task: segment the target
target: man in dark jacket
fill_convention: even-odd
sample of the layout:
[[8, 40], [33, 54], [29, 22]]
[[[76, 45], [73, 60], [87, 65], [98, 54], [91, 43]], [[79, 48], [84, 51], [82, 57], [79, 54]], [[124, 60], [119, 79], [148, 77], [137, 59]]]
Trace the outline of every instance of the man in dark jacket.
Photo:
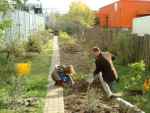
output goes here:
[[118, 75], [112, 61], [114, 58], [114, 57], [111, 53], [107, 52], [101, 52], [101, 51], [98, 47], [94, 47], [93, 49], [92, 47], [92, 51], [94, 55], [96, 60], [95, 59], [96, 68], [94, 72], [94, 76], [95, 76], [100, 72], [102, 72], [102, 76], [105, 82], [107, 82], [107, 83], [110, 87], [111, 89], [112, 87], [112, 85], [115, 80], [118, 80]]

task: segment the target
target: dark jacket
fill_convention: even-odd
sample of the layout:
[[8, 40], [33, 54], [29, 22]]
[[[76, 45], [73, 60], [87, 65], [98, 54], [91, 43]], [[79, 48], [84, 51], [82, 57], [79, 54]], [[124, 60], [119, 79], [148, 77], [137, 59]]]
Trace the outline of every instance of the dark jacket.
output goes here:
[[96, 66], [96, 70], [94, 71], [94, 75], [99, 74], [97, 73], [102, 72], [102, 76], [105, 82], [106, 81], [107, 83], [111, 83], [111, 82], [118, 79], [118, 76], [115, 68], [113, 64], [112, 59], [114, 59], [114, 58], [111, 53], [107, 52], [105, 53], [100, 54], [98, 57], [97, 57], [95, 62]]

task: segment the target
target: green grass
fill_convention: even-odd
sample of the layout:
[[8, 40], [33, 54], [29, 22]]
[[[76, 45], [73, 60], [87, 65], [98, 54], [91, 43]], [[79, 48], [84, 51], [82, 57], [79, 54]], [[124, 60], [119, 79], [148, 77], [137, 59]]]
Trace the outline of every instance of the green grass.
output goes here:
[[[43, 111], [44, 103], [44, 99], [46, 95], [47, 92], [48, 78], [50, 63], [52, 52], [52, 40], [50, 40], [47, 44], [43, 46], [43, 52], [40, 54], [32, 58], [25, 60], [31, 62], [31, 73], [27, 76], [26, 77], [25, 83], [24, 88], [25, 86], [25, 91], [23, 95], [23, 96], [28, 98], [29, 97], [36, 97], [38, 100], [38, 104], [36, 106], [30, 107], [26, 107], [27, 111], [25, 112], [21, 112], [22, 113], [42, 113]], [[8, 94], [8, 86], [5, 86], [0, 88], [0, 113], [21, 113], [19, 112], [12, 111], [9, 107], [8, 102], [7, 104]], [[19, 62], [24, 62], [23, 60], [21, 61], [16, 61]], [[20, 109], [22, 109], [21, 106]]]

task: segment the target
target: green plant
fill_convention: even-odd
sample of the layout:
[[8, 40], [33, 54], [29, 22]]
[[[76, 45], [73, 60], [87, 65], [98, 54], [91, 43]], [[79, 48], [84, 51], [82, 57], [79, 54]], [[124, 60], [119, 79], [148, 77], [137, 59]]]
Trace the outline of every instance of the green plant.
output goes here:
[[82, 73], [76, 73], [73, 77], [75, 81], [83, 81], [87, 79], [87, 75], [86, 75]]
[[10, 85], [11, 85], [11, 81], [14, 76], [15, 76], [14, 65], [15, 65], [14, 62], [14, 58], [12, 57], [8, 58], [10, 59], [6, 58], [6, 55], [2, 54], [0, 56], [0, 86], [7, 85], [5, 84]]
[[7, 58], [11, 57], [9, 56], [19, 57], [23, 56], [24, 50], [25, 52], [24, 46], [24, 42], [23, 42], [18, 38], [14, 38], [16, 39], [12, 39], [10, 40], [5, 42], [3, 46], [3, 50], [6, 54], [7, 52]]
[[84, 34], [84, 33], [87, 28], [91, 28], [95, 23], [95, 16], [94, 11], [93, 11], [85, 4], [84, 3], [75, 1], [76, 2], [72, 2], [69, 8], [69, 12], [66, 14], [62, 15], [55, 13], [57, 14], [53, 14], [55, 18], [56, 22], [55, 28], [54, 29], [60, 30], [66, 32], [70, 34], [73, 34], [80, 33], [80, 35]]
[[60, 31], [59, 34], [60, 39], [61, 43], [65, 44], [69, 44], [72, 45], [76, 44], [76, 40], [67, 33], [65, 32]]
[[131, 69], [129, 74], [126, 78], [127, 82], [126, 80], [125, 88], [128, 90], [143, 90], [144, 76], [143, 78], [145, 70], [145, 66], [144, 61], [139, 61], [141, 62], [134, 63], [129, 65], [129, 66]]
[[26, 52], [35, 52], [40, 53], [42, 50], [42, 41], [37, 37], [33, 37], [29, 38], [29, 39], [26, 44]]

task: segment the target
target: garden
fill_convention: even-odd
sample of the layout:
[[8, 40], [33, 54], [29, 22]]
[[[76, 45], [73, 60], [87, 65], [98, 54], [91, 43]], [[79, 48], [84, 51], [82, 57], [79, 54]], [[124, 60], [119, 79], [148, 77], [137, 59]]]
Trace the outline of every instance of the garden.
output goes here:
[[22, 42], [19, 40], [15, 39], [15, 41], [9, 42], [9, 45], [5, 45], [6, 47], [2, 49], [3, 48], [0, 49], [4, 52], [1, 52], [0, 61], [0, 81], [1, 79], [0, 86], [0, 112], [3, 113], [20, 113], [24, 112], [29, 113], [41, 113], [43, 110], [44, 104], [44, 100], [47, 93], [48, 79], [49, 69], [50, 65], [50, 61], [52, 53], [52, 36], [49, 35], [48, 31], [42, 31], [32, 35], [28, 41]]
[[47, 93], [48, 79], [49, 70], [52, 52], [52, 34], [49, 33], [50, 30], [40, 30], [36, 32], [32, 32], [26, 39], [17, 33], [14, 37], [12, 35], [11, 38], [6, 38], [7, 30], [13, 26], [15, 25], [14, 21], [8, 17], [6, 16], [7, 12], [13, 11], [13, 10], [18, 8], [22, 5], [20, 1], [16, 1], [16, 5], [12, 7], [12, 5], [8, 3], [9, 2], [5, 0], [1, 0], [0, 3], [0, 15], [2, 18], [0, 21], [0, 113], [42, 113], [43, 111], [44, 105], [44, 101]]
[[[85, 112], [89, 109], [91, 109], [96, 113], [109, 111], [117, 113], [120, 113], [119, 108], [117, 104], [113, 102], [107, 102], [107, 99], [102, 99], [104, 95], [103, 96], [103, 91], [99, 89], [89, 90], [88, 87], [89, 84], [88, 79], [92, 78], [92, 74], [94, 69], [94, 62], [92, 57], [90, 54], [91, 47], [93, 47], [95, 43], [96, 40], [92, 39], [87, 39], [89, 43], [83, 41], [77, 38], [74, 38], [65, 32], [60, 32], [60, 42], [61, 52], [60, 50], [61, 58], [61, 63], [64, 64], [73, 64], [75, 67], [76, 72], [77, 70], [76, 76], [75, 74], [74, 79], [76, 83], [72, 90], [72, 88], [65, 88], [64, 91], [64, 95], [65, 107], [66, 113], [73, 112]], [[114, 62], [116, 68], [119, 76], [119, 82], [117, 82], [115, 88], [115, 92], [119, 92], [122, 94], [122, 98], [123, 98], [128, 101], [137, 106], [141, 109], [147, 113], [149, 112], [149, 101], [150, 97], [149, 93], [150, 89], [149, 75], [150, 75], [149, 67], [142, 59], [136, 62], [128, 61], [131, 60], [124, 56], [120, 58], [119, 54], [117, 57], [115, 61]], [[99, 101], [96, 100], [98, 99]], [[117, 46], [118, 47], [116, 44], [118, 50]]]
[[97, 18], [93, 14], [87, 6], [79, 2], [78, 4], [74, 3], [71, 5], [68, 13], [64, 15], [56, 15], [56, 26], [52, 29], [56, 29], [59, 31], [60, 43], [60, 51], [61, 57], [60, 59], [62, 64], [70, 64], [74, 65], [76, 72], [74, 79], [77, 82], [73, 88], [64, 88], [64, 92], [65, 112], [68, 113], [73, 112], [84, 113], [82, 112], [88, 113], [88, 109], [91, 113], [108, 112], [106, 111], [115, 113], [120, 112], [117, 104], [113, 102], [107, 102], [107, 98], [103, 100], [102, 91], [92, 89], [92, 91], [88, 90], [88, 80], [92, 78], [92, 74], [94, 69], [94, 61], [91, 55], [91, 48], [95, 46], [99, 47], [103, 51], [108, 51], [115, 55], [116, 59], [114, 62], [116, 68], [119, 76], [119, 80], [116, 84], [115, 88], [115, 92], [120, 92], [123, 98], [128, 101], [137, 106], [141, 109], [147, 113], [149, 113], [150, 109], [149, 105], [150, 93], [150, 68], [149, 70], [150, 62], [150, 51], [149, 53], [150, 44], [149, 35], [145, 35], [144, 37], [139, 37], [136, 35], [132, 34], [130, 30], [129, 31], [125, 31], [117, 29], [99, 29], [98, 22]]
[[[143, 37], [139, 37], [131, 33], [131, 31], [124, 31], [116, 29], [99, 29], [97, 18], [95, 16], [95, 12], [91, 11], [89, 7], [82, 3], [73, 2], [71, 5], [67, 14], [55, 14], [56, 26], [50, 26], [49, 25], [49, 30], [40, 31], [31, 33], [27, 40], [22, 40], [22, 37], [17, 36], [7, 40], [5, 37], [5, 31], [14, 23], [9, 19], [7, 18], [0, 22], [0, 113], [43, 113], [44, 101], [46, 96], [48, 83], [48, 77], [52, 51], [52, 38], [53, 36], [52, 31], [58, 31], [60, 51], [60, 60], [61, 64], [71, 64], [75, 67], [76, 73], [73, 77], [75, 84], [71, 87], [64, 87], [64, 95], [65, 113], [121, 113], [120, 109], [118, 104], [106, 98], [99, 84], [94, 84], [91, 89], [89, 81], [93, 78], [93, 70], [95, 69], [93, 56], [91, 54], [91, 48], [95, 46], [99, 47], [103, 51], [108, 51], [116, 56], [114, 63], [119, 76], [119, 80], [115, 86], [115, 92], [119, 92], [122, 94], [122, 98], [130, 102], [147, 113], [149, 113], [150, 109], [149, 105], [150, 103], [150, 51], [149, 53], [150, 45], [150, 36], [146, 35]], [[9, 9], [7, 5], [2, 9], [0, 5], [0, 12], [5, 13]], [[53, 30], [50, 29], [52, 27]]]

